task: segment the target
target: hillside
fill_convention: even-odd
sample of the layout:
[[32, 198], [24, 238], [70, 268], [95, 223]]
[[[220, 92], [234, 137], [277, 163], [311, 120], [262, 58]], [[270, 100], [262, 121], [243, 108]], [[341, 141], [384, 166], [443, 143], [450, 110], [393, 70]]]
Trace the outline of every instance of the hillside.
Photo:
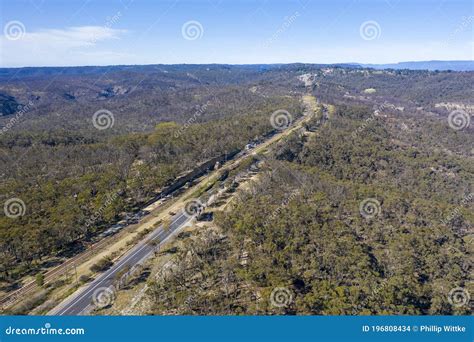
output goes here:
[[[473, 125], [468, 123], [473, 112], [472, 88], [474, 72], [379, 70], [343, 65], [290, 64], [286, 65], [161, 65], [98, 67], [0, 69], [0, 168], [0, 198], [3, 204], [13, 199], [21, 211], [0, 217], [0, 249], [1, 290], [6, 294], [22, 285], [26, 279], [57, 265], [101, 239], [110, 227], [135, 215], [164, 188], [202, 163], [234, 151], [248, 150], [277, 131], [274, 113], [288, 113], [289, 124], [315, 109], [319, 116], [269, 150], [255, 155], [238, 171], [257, 175], [248, 185], [223, 181], [222, 187], [230, 187], [230, 202], [223, 208], [209, 208], [210, 218], [204, 229], [191, 229], [167, 255], [174, 265], [164, 277], [148, 274], [129, 286], [132, 293], [148, 282], [142, 314], [452, 314], [467, 313], [447, 301], [449, 289], [468, 284], [470, 265], [466, 262], [472, 247]], [[284, 288], [292, 298], [290, 305], [272, 306], [269, 300], [274, 289]], [[156, 271], [163, 259], [158, 256], [148, 266]], [[368, 214], [361, 212], [366, 200], [369, 205]]]

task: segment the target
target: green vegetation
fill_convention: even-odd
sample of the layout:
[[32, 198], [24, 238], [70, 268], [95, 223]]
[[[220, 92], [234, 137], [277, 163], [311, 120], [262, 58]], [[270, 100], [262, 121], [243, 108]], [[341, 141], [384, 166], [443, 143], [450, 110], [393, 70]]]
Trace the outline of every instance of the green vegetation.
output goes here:
[[104, 257], [95, 264], [90, 267], [90, 271], [94, 272], [95, 273], [99, 272], [103, 272], [110, 268], [113, 264], [112, 260], [108, 257]]
[[35, 278], [36, 285], [39, 287], [42, 287], [44, 284], [44, 275], [42, 273], [38, 273]]
[[[403, 138], [382, 119], [373, 120], [362, 135], [354, 139], [351, 133], [372, 114], [368, 108], [340, 106], [329, 121], [312, 136], [294, 134], [276, 148], [272, 158], [263, 159], [272, 172], [241, 196], [230, 212], [216, 213], [216, 222], [222, 232], [205, 231], [188, 240], [189, 249], [178, 252], [173, 270], [162, 275], [153, 285], [150, 298], [155, 304], [152, 314], [314, 314], [318, 315], [367, 314], [468, 314], [468, 305], [458, 307], [449, 302], [449, 290], [467, 286], [469, 278], [468, 247], [463, 240], [474, 220], [472, 212], [473, 203], [466, 203], [461, 215], [447, 225], [442, 223], [474, 183], [474, 165], [471, 161], [441, 152], [434, 153], [429, 142], [419, 140], [416, 146], [407, 143], [419, 136], [417, 132], [407, 133]], [[283, 287], [290, 299], [282, 308], [271, 304], [272, 291]], [[375, 199], [379, 206], [375, 212], [361, 212], [360, 204], [367, 199]], [[431, 168], [452, 170], [454, 176], [433, 172]], [[441, 127], [425, 122], [425, 134]], [[404, 143], [393, 144], [394, 134]], [[472, 136], [463, 135], [472, 147]], [[450, 134], [448, 126], [442, 134]]]
[[[92, 136], [90, 131], [78, 132], [52, 130], [46, 133], [26, 132], [11, 132], [0, 137], [0, 150], [8, 157], [5, 161], [5, 178], [0, 184], [2, 199], [19, 198], [25, 202], [25, 216], [14, 218], [0, 216], [0, 275], [1, 280], [8, 286], [30, 271], [41, 269], [42, 259], [54, 256], [62, 256], [81, 249], [76, 245], [86, 242], [113, 223], [119, 221], [125, 212], [130, 212], [135, 208], [150, 199], [162, 188], [169, 184], [181, 174], [191, 170], [198, 164], [237, 149], [242, 149], [248, 141], [272, 131], [269, 118], [272, 112], [279, 108], [288, 108], [297, 118], [301, 110], [298, 98], [275, 97], [251, 113], [238, 113], [234, 116], [221, 118], [188, 126], [172, 122], [161, 122], [150, 132], [121, 134], [114, 136], [102, 136], [92, 127], [96, 136]], [[17, 157], [21, 157], [21, 163], [15, 163]]]
[[[472, 198], [474, 179], [472, 127], [456, 131], [447, 125], [448, 108], [472, 109], [473, 72], [436, 72], [399, 70], [377, 71], [367, 69], [296, 64], [267, 66], [146, 66], [76, 69], [30, 68], [13, 77], [7, 69], [0, 77], [0, 202], [3, 206], [9, 199], [20, 199], [25, 204], [18, 215], [0, 215], [0, 289], [7, 292], [16, 288], [28, 275], [41, 284], [41, 272], [84, 250], [107, 228], [136, 211], [177, 178], [213, 158], [229, 153], [274, 132], [269, 119], [274, 111], [284, 109], [296, 120], [305, 110], [301, 99], [310, 94], [325, 105], [309, 102], [317, 116], [265, 153], [256, 154], [225, 176], [233, 177], [258, 164], [261, 169], [258, 182], [233, 200], [225, 212], [214, 213], [217, 226], [183, 238], [184, 248], [171, 248], [164, 252], [174, 258], [176, 265], [151, 285], [152, 313], [223, 314], [465, 314], [467, 306], [455, 307], [448, 300], [448, 291], [455, 287], [466, 287], [471, 269], [468, 263], [470, 232], [474, 218]], [[112, 112], [115, 125], [101, 131], [94, 127], [91, 116], [102, 108]], [[285, 288], [291, 300], [284, 306], [274, 306], [270, 299], [275, 288]], [[104, 259], [90, 269], [98, 273], [111, 266], [111, 260]], [[367, 199], [375, 209], [362, 215], [359, 208]], [[298, 76], [309, 73], [314, 82], [306, 87]], [[22, 308], [21, 313], [45, 298], [44, 294]], [[97, 77], [107, 70], [107, 78]]]

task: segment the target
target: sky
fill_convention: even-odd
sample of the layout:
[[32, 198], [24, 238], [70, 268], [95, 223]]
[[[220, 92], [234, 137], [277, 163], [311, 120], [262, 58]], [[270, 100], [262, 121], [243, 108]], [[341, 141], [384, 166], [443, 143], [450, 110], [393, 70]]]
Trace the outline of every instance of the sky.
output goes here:
[[269, 63], [343, 63], [348, 62], [371, 63], [393, 63], [403, 61], [449, 60], [473, 60], [474, 52], [474, 2], [469, 0], [281, 0], [101, 0], [0, 0], [0, 67], [140, 64], [211, 63], [246, 64]]

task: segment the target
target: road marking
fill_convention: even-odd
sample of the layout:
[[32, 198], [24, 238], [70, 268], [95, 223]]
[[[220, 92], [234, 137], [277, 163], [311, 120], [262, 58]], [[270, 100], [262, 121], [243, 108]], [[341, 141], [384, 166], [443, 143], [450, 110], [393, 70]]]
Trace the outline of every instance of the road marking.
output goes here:
[[[91, 284], [88, 289], [79, 294], [68, 303], [66, 303], [64, 307], [58, 311], [57, 315], [61, 315], [70, 309], [72, 309], [77, 302], [82, 300], [92, 291], [105, 280], [112, 276], [119, 271], [123, 264], [127, 262], [131, 259], [138, 253], [142, 251], [144, 248], [148, 247], [147, 242], [154, 240], [157, 236], [162, 235], [159, 233], [166, 232], [161, 225], [155, 232], [155, 234], [151, 233], [151, 238], [142, 241], [135, 247], [136, 249], [135, 251], [131, 250], [128, 254], [109, 270], [105, 273], [104, 273]], [[183, 217], [185, 217], [184, 213], [180, 213], [170, 224], [170, 226], [174, 224]], [[172, 231], [170, 232], [169, 236], [164, 239], [160, 244], [164, 243], [167, 239], [175, 231], [188, 220], [185, 220]], [[146, 256], [146, 254], [140, 261]], [[81, 310], [80, 313], [85, 310]]]
[[[146, 247], [148, 247], [147, 242], [155, 239], [165, 232], [163, 226], [160, 226], [159, 228], [150, 234], [151, 238], [140, 241], [136, 246], [137, 250], [133, 252], [133, 248], [129, 253], [133, 253], [124, 256], [118, 263], [105, 273], [95, 280], [95, 285], [93, 286], [94, 282], [90, 285], [88, 290], [79, 294], [68, 303], [64, 304], [63, 308], [58, 311], [57, 316], [65, 313], [68, 309], [73, 309], [74, 304], [83, 299], [87, 294], [93, 290], [111, 275], [113, 275], [118, 271], [119, 271], [122, 264], [127, 262]], [[278, 134], [272, 137], [265, 143], [255, 149], [254, 152], [265, 149], [285, 136], [287, 136], [292, 132], [298, 128], [299, 124], [305, 121], [309, 116], [303, 116], [295, 121], [298, 125], [294, 125], [293, 127]], [[174, 230], [170, 230], [164, 240], [159, 242], [160, 245], [170, 238], [182, 225], [188, 221], [187, 219], [180, 224]], [[182, 210], [176, 218], [170, 223], [169, 227], [170, 227], [185, 215]], [[241, 161], [235, 160], [229, 165], [231, 167], [238, 164], [249, 155], [245, 154], [240, 157], [238, 157], [243, 159]], [[90, 303], [88, 306], [79, 312], [79, 314], [81, 313], [91, 306]], [[150, 252], [138, 261], [140, 261], [153, 251], [148, 251]]]

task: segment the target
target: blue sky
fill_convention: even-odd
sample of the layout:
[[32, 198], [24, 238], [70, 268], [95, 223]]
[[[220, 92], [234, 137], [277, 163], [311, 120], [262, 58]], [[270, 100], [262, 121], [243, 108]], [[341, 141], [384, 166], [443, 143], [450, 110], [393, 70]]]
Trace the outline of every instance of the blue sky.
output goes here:
[[474, 17], [473, 2], [469, 0], [322, 0], [271, 1], [191, 0], [184, 1], [118, 0], [52, 0], [1, 0], [0, 63], [1, 67], [180, 63], [230, 63], [234, 64], [306, 62], [313, 63], [356, 62], [369, 63], [386, 63], [417, 60], [472, 60], [474, 55], [473, 30]]

